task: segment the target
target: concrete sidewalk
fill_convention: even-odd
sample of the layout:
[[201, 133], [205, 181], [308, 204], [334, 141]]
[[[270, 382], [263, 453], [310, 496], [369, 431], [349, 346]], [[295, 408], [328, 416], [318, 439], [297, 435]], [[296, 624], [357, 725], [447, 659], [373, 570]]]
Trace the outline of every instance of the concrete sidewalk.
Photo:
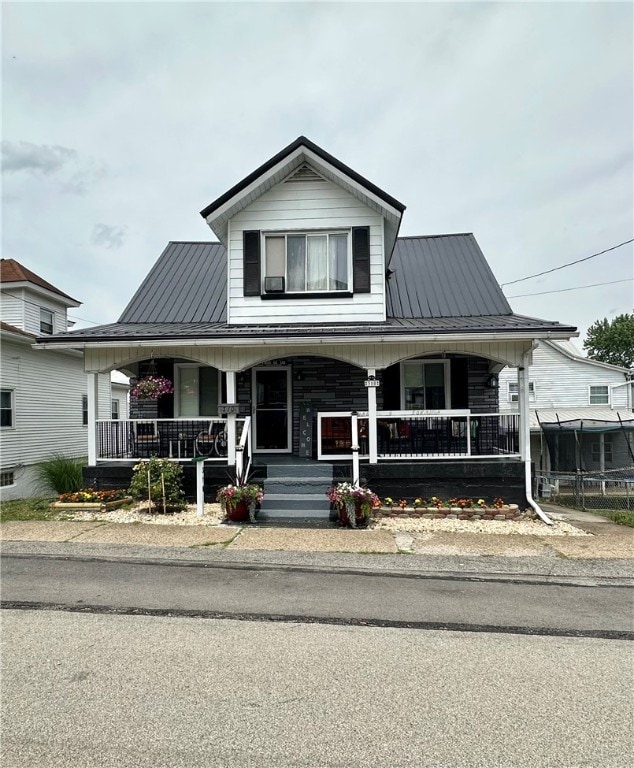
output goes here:
[[131, 547], [224, 549], [243, 553], [251, 551], [325, 553], [401, 554], [424, 556], [467, 556], [471, 557], [571, 559], [579, 560], [612, 559], [624, 560], [634, 558], [634, 530], [589, 513], [549, 506], [544, 509], [555, 518], [567, 522], [593, 535], [590, 536], [568, 536], [431, 532], [421, 533], [395, 532], [384, 530], [358, 530], [330, 528], [279, 528], [263, 526], [195, 526], [56, 521], [11, 521], [0, 524], [0, 542], [45, 542], [71, 544], [86, 544]]

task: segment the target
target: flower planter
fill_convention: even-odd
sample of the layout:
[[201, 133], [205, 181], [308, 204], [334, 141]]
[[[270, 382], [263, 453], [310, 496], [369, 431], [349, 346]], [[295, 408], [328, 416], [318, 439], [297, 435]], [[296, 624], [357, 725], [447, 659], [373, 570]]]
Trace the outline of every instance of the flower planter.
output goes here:
[[[225, 506], [225, 511], [226, 519], [232, 522], [256, 522], [250, 515], [250, 506], [248, 502], [244, 501], [233, 502], [227, 502]], [[254, 510], [253, 517], [254, 519], [258, 509], [257, 505], [254, 505]]]
[[[364, 528], [368, 526], [368, 517], [364, 515], [359, 502], [355, 506], [355, 527], [360, 528]], [[339, 504], [338, 509], [338, 518], [339, 524], [343, 527], [353, 527], [349, 519], [348, 512], [345, 504]]]
[[50, 506], [54, 510], [93, 511], [99, 511], [103, 512], [118, 508], [133, 501], [131, 497], [126, 497], [122, 499], [109, 502], [52, 502]]

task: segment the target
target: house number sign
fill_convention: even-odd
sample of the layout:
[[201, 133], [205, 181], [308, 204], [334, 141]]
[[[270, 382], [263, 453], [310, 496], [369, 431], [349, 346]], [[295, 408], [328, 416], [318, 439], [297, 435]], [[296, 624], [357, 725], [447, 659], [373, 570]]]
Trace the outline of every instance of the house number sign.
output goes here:
[[240, 405], [236, 403], [223, 403], [218, 405], [218, 415], [238, 414], [240, 411]]
[[371, 378], [366, 380], [365, 381], [364, 383], [366, 388], [376, 387], [380, 387], [380, 383], [379, 379]]

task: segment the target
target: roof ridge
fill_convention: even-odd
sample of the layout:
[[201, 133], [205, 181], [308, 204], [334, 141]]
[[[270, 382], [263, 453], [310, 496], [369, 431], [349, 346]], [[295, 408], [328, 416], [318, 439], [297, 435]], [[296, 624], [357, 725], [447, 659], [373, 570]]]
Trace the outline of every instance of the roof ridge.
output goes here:
[[168, 243], [171, 244], [194, 244], [215, 245], [223, 245], [218, 241], [196, 240], [169, 240]]
[[457, 233], [446, 233], [430, 235], [422, 235], [400, 236], [397, 239], [398, 241], [402, 240], [411, 239], [430, 239], [447, 237], [468, 236], [473, 236], [473, 232], [461, 232]]

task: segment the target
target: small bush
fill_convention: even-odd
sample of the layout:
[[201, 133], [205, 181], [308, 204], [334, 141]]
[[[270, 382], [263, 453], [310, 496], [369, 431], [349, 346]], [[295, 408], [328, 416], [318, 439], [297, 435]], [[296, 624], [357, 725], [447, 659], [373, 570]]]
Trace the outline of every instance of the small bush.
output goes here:
[[43, 492], [52, 490], [59, 495], [59, 494], [76, 492], [82, 488], [83, 482], [82, 469], [87, 463], [86, 459], [72, 458], [57, 454], [38, 465], [39, 483]]
[[147, 461], [143, 461], [134, 466], [134, 472], [129, 491], [130, 495], [135, 499], [141, 501], [148, 501], [150, 497], [155, 509], [161, 510], [164, 502], [166, 508], [172, 511], [184, 509], [186, 505], [182, 484], [183, 469], [180, 465], [167, 459], [152, 457]]

